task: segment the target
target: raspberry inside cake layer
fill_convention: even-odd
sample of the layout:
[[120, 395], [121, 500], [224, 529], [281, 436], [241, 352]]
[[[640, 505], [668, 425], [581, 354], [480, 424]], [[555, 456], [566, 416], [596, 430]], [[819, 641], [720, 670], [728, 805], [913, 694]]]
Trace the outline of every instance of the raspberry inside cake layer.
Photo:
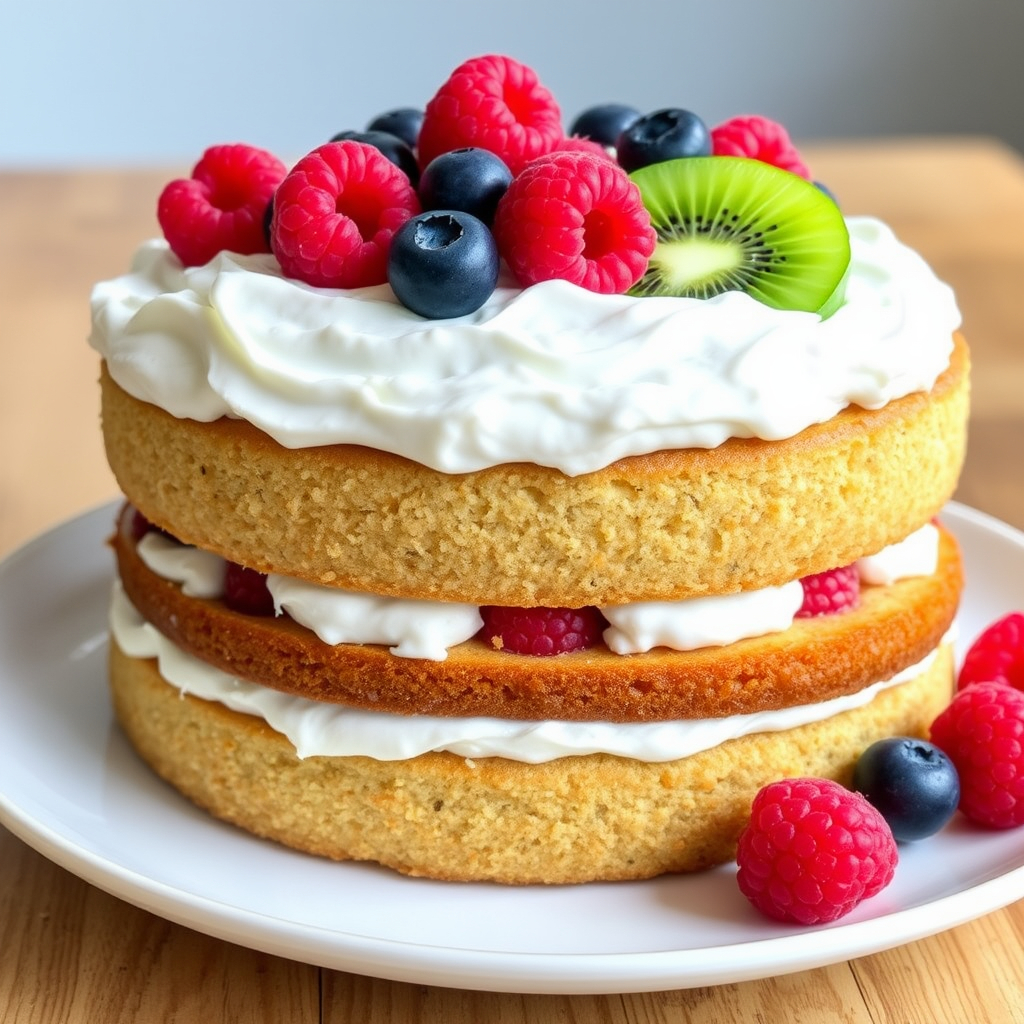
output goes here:
[[124, 493], [149, 519], [183, 540], [253, 568], [376, 594], [484, 604], [571, 606], [662, 600], [763, 588], [843, 565], [901, 539], [939, 512], [955, 488], [965, 449], [968, 402], [968, 352], [958, 335], [950, 364], [929, 393], [914, 393], [873, 411], [850, 407], [834, 418], [779, 442], [735, 438], [712, 450], [687, 449], [630, 458], [575, 478], [545, 467], [520, 464], [456, 475], [441, 473], [395, 455], [350, 445], [288, 450], [248, 423], [224, 418], [208, 423], [182, 420], [129, 395], [103, 373], [103, 422], [108, 457]]

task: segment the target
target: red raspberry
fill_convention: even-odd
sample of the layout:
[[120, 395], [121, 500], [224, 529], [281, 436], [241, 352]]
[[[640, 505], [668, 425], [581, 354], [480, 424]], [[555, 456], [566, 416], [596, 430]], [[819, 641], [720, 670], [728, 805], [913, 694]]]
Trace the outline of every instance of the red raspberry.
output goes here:
[[557, 655], [589, 647], [597, 643], [607, 622], [597, 608], [587, 607], [578, 609], [558, 608], [524, 608], [485, 606], [480, 609], [484, 624], [480, 636], [496, 649], [537, 656]]
[[856, 608], [860, 602], [860, 578], [855, 564], [804, 577], [800, 580], [804, 591], [804, 602], [796, 614], [796, 618], [802, 618], [841, 613]]
[[990, 681], [1004, 683], [1024, 692], [1024, 613], [1014, 611], [993, 623], [977, 637], [967, 652], [958, 679], [959, 690], [976, 682]]
[[166, 186], [159, 197], [157, 215], [163, 233], [175, 255], [187, 266], [202, 265], [222, 251], [248, 254], [269, 251], [263, 229], [263, 219], [268, 203], [287, 172], [283, 163], [266, 151], [242, 144], [228, 144], [208, 148], [193, 169], [191, 178], [174, 180]]
[[234, 611], [256, 616], [269, 616], [275, 613], [273, 598], [267, 586], [267, 576], [257, 571], [229, 561], [226, 567], [223, 602]]
[[443, 152], [466, 147], [479, 147], [499, 155], [514, 175], [531, 160], [552, 150], [563, 136], [560, 110], [552, 95], [540, 82], [532, 69], [506, 56], [488, 55], [468, 60], [456, 68], [427, 105], [418, 140], [418, 159], [422, 168]]
[[959, 808], [971, 821], [993, 828], [1010, 828], [1024, 824], [1024, 693], [999, 682], [979, 682], [959, 691], [951, 703], [931, 725], [931, 740], [952, 759], [960, 778], [961, 794]]
[[732, 118], [712, 129], [712, 154], [753, 158], [776, 166], [808, 179], [811, 175], [785, 129], [781, 124], [762, 116], [742, 116]]
[[644, 274], [657, 238], [637, 187], [616, 163], [581, 152], [558, 152], [535, 161], [515, 177], [497, 207], [493, 229], [499, 249], [519, 283], [525, 287], [543, 280], [563, 279], [595, 292], [624, 293]]
[[375, 147], [351, 139], [324, 144], [300, 160], [280, 185], [275, 196], [271, 233], [273, 250], [285, 274], [318, 287], [353, 288], [384, 283], [387, 278], [387, 259], [393, 235], [408, 219], [420, 212], [419, 200], [407, 176]]
[[896, 843], [883, 817], [864, 797], [826, 779], [806, 778], [784, 780], [764, 786], [754, 799], [750, 822], [740, 837], [737, 854], [739, 890], [768, 917], [807, 925], [833, 921], [850, 912], [862, 901], [878, 893], [891, 881], [899, 857]]

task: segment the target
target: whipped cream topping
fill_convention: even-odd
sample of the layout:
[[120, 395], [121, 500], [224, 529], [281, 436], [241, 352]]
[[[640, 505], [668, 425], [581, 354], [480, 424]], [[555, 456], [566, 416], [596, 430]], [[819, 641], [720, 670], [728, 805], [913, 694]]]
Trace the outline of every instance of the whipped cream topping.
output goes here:
[[[286, 612], [328, 644], [353, 643], [387, 644], [395, 656], [445, 661], [448, 649], [475, 636], [483, 624], [478, 606], [376, 596], [319, 585], [272, 573], [266, 580], [278, 613]], [[672, 602], [641, 602], [600, 608], [610, 624], [602, 636], [609, 649], [620, 655], [643, 653], [659, 646], [682, 651], [730, 644], [738, 640], [789, 629], [803, 601], [803, 588], [798, 580], [780, 587]], [[153, 572], [192, 588], [192, 596], [214, 599], [223, 596], [224, 562], [219, 556], [172, 541], [152, 531], [138, 545], [139, 554]], [[862, 582], [888, 584], [904, 578], [933, 574], [938, 566], [939, 531], [929, 523], [904, 540], [856, 563]]]
[[773, 309], [742, 293], [730, 292], [709, 300], [596, 294], [559, 280], [518, 289], [504, 282], [475, 314], [448, 320], [425, 320], [400, 305], [388, 285], [351, 290], [318, 289], [284, 277], [272, 256], [222, 253], [207, 265], [184, 269], [161, 239], [142, 245], [128, 274], [95, 286], [90, 344], [103, 356], [114, 380], [129, 393], [184, 418], [207, 422], [224, 416], [246, 419], [288, 448], [351, 442], [393, 452], [443, 472], [460, 473], [513, 462], [532, 462], [575, 475], [600, 469], [620, 458], [669, 448], [714, 447], [731, 437], [786, 438], [852, 404], [874, 409], [914, 391], [929, 390], [946, 366], [960, 319], [951, 290], [881, 222], [869, 218], [850, 218], [851, 264], [844, 305], [826, 321], [811, 313]]
[[654, 763], [679, 759], [747, 734], [788, 729], [822, 720], [870, 702], [881, 690], [913, 679], [930, 666], [935, 651], [913, 667], [851, 695], [814, 704], [717, 719], [637, 723], [522, 721], [484, 717], [450, 718], [373, 712], [313, 701], [242, 681], [182, 651], [144, 620], [125, 595], [120, 583], [115, 581], [110, 610], [111, 632], [119, 647], [132, 658], [156, 658], [162, 678], [182, 692], [220, 703], [240, 713], [258, 716], [290, 740], [299, 757], [360, 755], [382, 760], [400, 760], [431, 751], [446, 751], [469, 758], [497, 756], [530, 763], [539, 763], [566, 756], [603, 752]]

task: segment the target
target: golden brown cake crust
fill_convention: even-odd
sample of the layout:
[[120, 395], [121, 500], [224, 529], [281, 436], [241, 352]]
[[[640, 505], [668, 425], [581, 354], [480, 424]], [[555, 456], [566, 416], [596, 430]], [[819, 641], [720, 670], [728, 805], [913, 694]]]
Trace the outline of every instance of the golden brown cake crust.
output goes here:
[[916, 680], [881, 692], [867, 705], [813, 725], [740, 738], [682, 760], [655, 764], [596, 754], [533, 765], [497, 758], [468, 760], [440, 752], [393, 763], [362, 757], [296, 757], [291, 744], [259, 719], [180, 693], [161, 679], [155, 661], [130, 658], [111, 645], [111, 682], [116, 715], [143, 759], [189, 798], [221, 819], [301, 850], [339, 860], [372, 860], [408, 874], [451, 880], [489, 880], [507, 883], [560, 883], [652, 877], [663, 873], [697, 870], [731, 859], [754, 794], [764, 784], [786, 776], [817, 775], [848, 783], [854, 761], [871, 742], [890, 735], [926, 735], [931, 721], [950, 700], [953, 654], [947, 646]]
[[182, 539], [264, 572], [273, 571], [365, 592], [484, 604], [573, 606], [673, 599], [765, 587], [852, 562], [906, 536], [936, 514], [953, 493], [964, 455], [968, 401], [968, 351], [958, 335], [950, 366], [930, 392], [909, 395], [873, 412], [854, 407], [783, 442], [733, 439], [715, 449], [670, 451], [622, 460], [595, 473], [570, 478], [553, 469], [521, 464], [450, 476], [380, 451], [344, 445], [288, 451], [248, 423], [227, 419], [206, 423], [178, 419], [127, 394], [102, 370], [103, 426], [108, 458], [123, 492], [147, 517]]
[[234, 612], [221, 602], [185, 597], [179, 586], [152, 573], [137, 554], [130, 532], [131, 511], [124, 511], [113, 542], [121, 578], [129, 598], [144, 617], [182, 649], [240, 678], [305, 697], [394, 713], [537, 719], [639, 721], [718, 717], [819, 701], [856, 691], [914, 665], [935, 648], [954, 620], [963, 581], [958, 544], [946, 530], [941, 533], [939, 570], [932, 576], [907, 579], [886, 587], [864, 587], [861, 607], [845, 614], [797, 620], [789, 630], [720, 647], [680, 653], [662, 648], [642, 655], [618, 656], [602, 647], [551, 658], [539, 658], [496, 651], [477, 638], [452, 648], [445, 662], [395, 657], [384, 646], [347, 644], [330, 646], [289, 618], [261, 618]]

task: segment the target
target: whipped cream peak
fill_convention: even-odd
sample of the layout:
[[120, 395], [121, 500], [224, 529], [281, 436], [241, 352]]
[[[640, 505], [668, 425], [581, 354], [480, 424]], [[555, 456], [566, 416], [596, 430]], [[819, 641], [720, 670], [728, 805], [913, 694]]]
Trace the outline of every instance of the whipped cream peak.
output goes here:
[[873, 409], [914, 391], [929, 390], [947, 364], [959, 316], [951, 290], [880, 221], [849, 219], [852, 257], [844, 305], [826, 321], [811, 313], [772, 309], [740, 291], [705, 299], [596, 294], [560, 280], [519, 289], [503, 279], [489, 300], [473, 314], [448, 320], [425, 320], [401, 306], [388, 285], [350, 290], [320, 289], [284, 277], [272, 256], [222, 253], [206, 265], [184, 269], [163, 241], [147, 241], [138, 252], [129, 274], [96, 285], [92, 297], [93, 327], [90, 340], [122, 389], [177, 416], [206, 422], [225, 416], [245, 419], [288, 448], [350, 443], [386, 450], [443, 472], [460, 473], [513, 462], [532, 462], [576, 475], [597, 470], [623, 457], [669, 448], [714, 447], [731, 437], [781, 439], [831, 417], [852, 402]]

